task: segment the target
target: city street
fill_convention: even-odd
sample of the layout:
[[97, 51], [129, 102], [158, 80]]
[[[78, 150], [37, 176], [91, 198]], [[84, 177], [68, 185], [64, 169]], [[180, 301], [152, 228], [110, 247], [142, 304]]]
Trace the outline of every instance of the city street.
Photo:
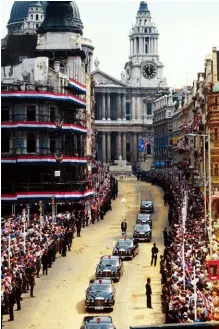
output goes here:
[[[134, 178], [126, 178], [119, 181], [119, 195], [116, 201], [112, 202], [113, 210], [106, 215], [103, 221], [82, 230], [82, 236], [73, 240], [72, 252], [67, 252], [67, 257], [63, 258], [59, 256], [52, 269], [49, 269], [49, 275], [36, 279], [35, 298], [31, 298], [25, 293], [21, 311], [15, 311], [15, 321], [7, 323], [8, 316], [4, 316], [4, 329], [16, 329], [20, 328], [29, 329], [75, 329], [80, 328], [83, 317], [87, 315], [84, 305], [85, 293], [90, 279], [94, 278], [95, 269], [99, 259], [102, 255], [111, 255], [114, 244], [120, 236], [120, 227], [123, 209], [122, 198], [126, 198], [126, 216], [128, 227], [128, 235], [132, 236], [133, 230], [141, 199], [153, 200], [155, 207], [155, 212], [152, 216], [153, 226], [152, 243], [140, 243], [139, 255], [131, 261], [125, 262], [125, 270], [120, 282], [115, 284], [116, 290], [116, 301], [114, 309], [110, 314], [117, 329], [128, 329], [130, 325], [146, 325], [163, 323], [163, 317], [160, 299], [161, 291], [159, 267], [159, 257], [163, 250], [163, 230], [167, 223], [167, 209], [163, 205], [163, 193], [161, 189], [144, 182], [139, 182]], [[146, 309], [145, 285], [147, 277], [151, 278], [153, 309]], [[157, 268], [150, 266], [151, 254], [151, 248], [155, 241], [159, 250]]]

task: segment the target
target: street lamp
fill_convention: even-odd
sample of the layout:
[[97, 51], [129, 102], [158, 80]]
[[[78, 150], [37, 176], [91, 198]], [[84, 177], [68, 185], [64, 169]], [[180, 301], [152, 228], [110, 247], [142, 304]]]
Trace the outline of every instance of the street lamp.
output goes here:
[[204, 175], [204, 200], [205, 220], [205, 228], [206, 226], [207, 209], [206, 198], [206, 155], [205, 142], [205, 138], [208, 137], [208, 175], [209, 195], [209, 208], [208, 206], [210, 225], [210, 232], [209, 236], [210, 244], [210, 255], [212, 255], [212, 206], [211, 183], [211, 159], [210, 138], [210, 128], [208, 131], [208, 135], [204, 134], [196, 134], [192, 133], [184, 135], [187, 137], [194, 137], [198, 136], [203, 137], [204, 160], [204, 169], [203, 167]]
[[123, 196], [122, 200], [123, 210], [123, 218], [125, 218], [125, 204], [126, 200]]

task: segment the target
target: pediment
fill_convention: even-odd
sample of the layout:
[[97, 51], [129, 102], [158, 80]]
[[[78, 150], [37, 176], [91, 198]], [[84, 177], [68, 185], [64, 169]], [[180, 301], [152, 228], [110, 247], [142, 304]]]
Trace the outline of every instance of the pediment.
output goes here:
[[126, 84], [121, 81], [117, 80], [116, 78], [112, 77], [109, 75], [99, 70], [97, 70], [91, 73], [94, 79], [96, 86], [111, 87], [128, 87]]

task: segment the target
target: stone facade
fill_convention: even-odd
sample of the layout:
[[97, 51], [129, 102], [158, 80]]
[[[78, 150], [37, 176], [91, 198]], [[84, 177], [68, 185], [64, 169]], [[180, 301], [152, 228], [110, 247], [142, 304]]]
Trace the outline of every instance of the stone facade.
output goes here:
[[153, 117], [152, 102], [163, 92], [168, 92], [166, 80], [162, 75], [163, 64], [159, 61], [158, 48], [158, 32], [156, 26], [151, 20], [151, 16], [146, 3], [142, 1], [139, 8], [136, 18], [136, 22], [130, 33], [130, 50], [129, 59], [125, 66], [125, 71], [122, 72], [120, 81], [109, 75], [99, 69], [99, 60], [95, 59], [95, 70], [92, 74], [95, 82], [95, 124], [97, 132], [97, 159], [109, 163], [113, 162], [121, 156], [130, 163], [135, 164], [147, 158], [138, 151], [138, 144], [140, 139], [144, 138], [150, 142], [150, 147], [148, 146], [146, 151], [151, 164], [151, 155], [153, 152]]

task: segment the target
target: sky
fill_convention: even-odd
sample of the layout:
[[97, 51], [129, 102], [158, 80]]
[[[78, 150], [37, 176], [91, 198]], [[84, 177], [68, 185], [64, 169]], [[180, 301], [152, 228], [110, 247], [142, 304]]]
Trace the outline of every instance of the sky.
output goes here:
[[[213, 1], [160, 1], [152, 0], [147, 2], [153, 20], [156, 24], [159, 30], [159, 53], [161, 62], [164, 64], [164, 75], [167, 79], [168, 85], [174, 88], [180, 88], [186, 85], [192, 85], [192, 82], [197, 79], [197, 72], [204, 72], [204, 60], [206, 55], [211, 53], [212, 47], [216, 47], [219, 51], [219, 24], [218, 20], [219, 14], [219, 0]], [[98, 57], [100, 64], [99, 69], [120, 80], [120, 75], [129, 56], [129, 33], [132, 26], [135, 22], [137, 12], [139, 7], [140, 1], [112, 1], [114, 0], [88, 1], [78, 0], [77, 3], [84, 26], [83, 36], [91, 39], [95, 48], [94, 53], [94, 59]], [[10, 16], [10, 13], [13, 1], [1, 0], [1, 37], [5, 36], [7, 32], [6, 25]]]

